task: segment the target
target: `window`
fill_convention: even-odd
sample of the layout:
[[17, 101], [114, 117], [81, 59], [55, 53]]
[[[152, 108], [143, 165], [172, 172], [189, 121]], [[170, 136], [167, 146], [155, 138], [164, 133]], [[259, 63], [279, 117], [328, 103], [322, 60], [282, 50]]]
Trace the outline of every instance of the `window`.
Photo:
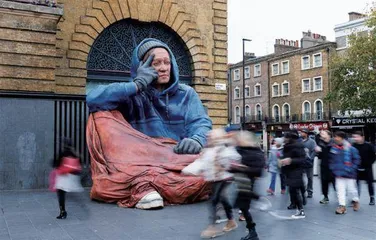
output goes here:
[[344, 48], [348, 47], [347, 46], [347, 36], [340, 36], [342, 37], [337, 37], [336, 40], [337, 45], [337, 49]]
[[280, 112], [279, 107], [278, 105], [274, 105], [273, 108], [273, 115], [275, 122], [280, 122]]
[[311, 116], [311, 106], [310, 102], [306, 101], [303, 104], [303, 120], [310, 120]]
[[322, 54], [320, 53], [316, 53], [318, 54], [314, 54], [313, 57], [313, 67], [322, 67]]
[[240, 69], [235, 69], [234, 72], [234, 81], [236, 81], [240, 80]]
[[285, 81], [284, 82], [283, 84], [282, 82], [282, 94], [283, 96], [288, 95], [289, 95], [289, 82]]
[[249, 79], [250, 77], [250, 67], [248, 66], [249, 67], [245, 67], [244, 72], [245, 70], [244, 75], [245, 73], [245, 79]]
[[260, 121], [262, 120], [262, 108], [260, 104], [256, 104], [255, 110], [256, 112], [257, 120]]
[[272, 76], [275, 76], [279, 74], [279, 65], [280, 64], [276, 63], [272, 65]]
[[245, 108], [245, 116], [249, 118], [251, 115], [251, 110], [249, 105], [246, 105]]
[[289, 73], [289, 61], [283, 61], [282, 64], [282, 74], [286, 74]]
[[240, 99], [240, 90], [237, 86], [234, 90], [234, 99]]
[[254, 88], [254, 95], [257, 96], [261, 96], [261, 85], [260, 84], [256, 84]]
[[240, 122], [240, 108], [241, 107], [237, 106], [235, 108], [234, 114], [236, 115], [234, 116], [235, 124], [241, 123]]
[[251, 87], [247, 86], [245, 88], [245, 97], [247, 98], [248, 97], [249, 99], [250, 95], [250, 88]]
[[274, 97], [278, 97], [279, 95], [279, 85], [276, 83], [273, 84], [273, 89], [272, 96]]
[[283, 106], [283, 113], [282, 113], [285, 120], [286, 121], [290, 121], [290, 105], [287, 103], [286, 102]]
[[315, 104], [315, 110], [314, 108], [315, 114], [315, 119], [318, 120], [323, 120], [323, 105], [322, 100], [318, 99], [317, 101], [316, 99], [314, 106]]
[[310, 79], [303, 79], [302, 82], [302, 90], [303, 94], [305, 92], [310, 92]]
[[258, 77], [261, 76], [261, 65], [259, 64], [255, 65], [254, 66], [254, 77]]
[[301, 62], [302, 66], [302, 70], [309, 69], [310, 67], [310, 56], [303, 56], [302, 59], [302, 64]]
[[315, 77], [314, 80], [313, 85], [314, 83], [314, 91], [322, 91], [322, 77]]

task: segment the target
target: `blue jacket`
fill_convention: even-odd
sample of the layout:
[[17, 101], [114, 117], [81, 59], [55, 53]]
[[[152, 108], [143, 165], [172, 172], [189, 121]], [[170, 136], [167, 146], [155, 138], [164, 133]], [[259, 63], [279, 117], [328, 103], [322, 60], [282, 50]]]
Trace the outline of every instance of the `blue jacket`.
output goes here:
[[272, 173], [280, 173], [280, 170], [278, 166], [278, 159], [281, 158], [282, 158], [283, 152], [283, 148], [278, 148], [280, 149], [271, 149], [269, 152], [269, 156], [267, 161], [268, 171]]
[[[169, 86], [161, 92], [150, 85], [146, 91], [138, 92], [135, 82], [114, 83], [94, 89], [87, 94], [87, 104], [91, 113], [96, 111], [117, 110], [121, 111], [126, 120], [137, 130], [151, 137], [166, 137], [179, 141], [185, 138], [191, 138], [198, 141], [203, 147], [206, 143], [206, 133], [212, 129], [212, 122], [206, 113], [201, 101], [194, 89], [187, 85], [179, 84], [179, 74], [176, 60], [168, 46], [164, 45], [170, 55], [172, 67]], [[145, 39], [135, 48], [132, 58], [131, 77], [135, 79], [140, 61], [137, 56], [138, 47], [151, 39]]]
[[343, 145], [341, 146], [334, 144], [333, 143], [329, 153], [329, 167], [332, 171], [335, 177], [340, 177], [344, 178], [357, 179], [357, 169], [361, 162], [358, 150], [352, 146], [349, 142], [345, 141]]

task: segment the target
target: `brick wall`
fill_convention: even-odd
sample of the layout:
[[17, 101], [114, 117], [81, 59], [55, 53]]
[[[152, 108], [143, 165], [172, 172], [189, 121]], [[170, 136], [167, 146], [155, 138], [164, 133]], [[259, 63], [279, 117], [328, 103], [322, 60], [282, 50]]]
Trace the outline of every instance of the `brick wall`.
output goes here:
[[57, 45], [60, 59], [56, 71], [56, 93], [84, 94], [87, 74], [86, 69], [87, 56], [94, 41], [101, 32], [112, 23], [126, 18], [130, 18], [146, 22], [156, 21], [164, 23], [171, 28], [182, 38], [190, 52], [193, 64], [193, 85], [204, 102], [213, 121], [214, 127], [218, 127], [227, 124], [227, 96], [226, 91], [218, 91], [214, 88], [215, 83], [226, 83], [227, 75], [227, 0], [203, 0], [199, 1], [189, 0], [116, 0], [101, 1], [95, 0], [82, 1], [68, 0], [59, 0], [58, 3], [64, 5], [64, 15], [58, 26]]
[[38, 91], [51, 92], [55, 92], [55, 72], [56, 66], [55, 64], [57, 56], [56, 51], [56, 27], [59, 19], [63, 12], [62, 9], [21, 3], [8, 1], [0, 1], [0, 90]]

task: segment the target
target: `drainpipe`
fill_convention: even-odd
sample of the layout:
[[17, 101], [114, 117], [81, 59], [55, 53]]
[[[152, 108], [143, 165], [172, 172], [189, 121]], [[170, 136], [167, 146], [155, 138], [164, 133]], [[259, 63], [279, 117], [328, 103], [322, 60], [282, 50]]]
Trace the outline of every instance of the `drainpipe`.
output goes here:
[[231, 75], [232, 70], [233, 69], [229, 68], [228, 73], [228, 124], [231, 124], [232, 120], [232, 100], [233, 102], [232, 97], [232, 73]]
[[[331, 77], [330, 70], [331, 72], [330, 59], [330, 47], [329, 47], [326, 49], [327, 53], [327, 60], [328, 68], [327, 72], [328, 86], [328, 91], [330, 94], [331, 90]], [[328, 117], [330, 121], [332, 116], [331, 102], [329, 101], [328, 110], [329, 112]]]

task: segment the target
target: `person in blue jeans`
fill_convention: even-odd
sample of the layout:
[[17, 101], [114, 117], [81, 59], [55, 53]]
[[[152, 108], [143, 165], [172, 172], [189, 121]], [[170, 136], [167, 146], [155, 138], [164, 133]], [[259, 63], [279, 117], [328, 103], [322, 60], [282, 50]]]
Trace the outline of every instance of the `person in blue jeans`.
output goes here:
[[281, 172], [278, 166], [278, 159], [282, 159], [283, 145], [283, 139], [281, 138], [276, 138], [275, 141], [275, 147], [270, 150], [268, 160], [266, 165], [268, 169], [268, 172], [272, 173], [271, 174], [271, 182], [268, 190], [267, 191], [270, 195], [274, 195], [275, 191], [276, 179], [278, 174], [280, 175], [281, 187], [281, 194], [284, 194], [286, 190], [284, 175]]

